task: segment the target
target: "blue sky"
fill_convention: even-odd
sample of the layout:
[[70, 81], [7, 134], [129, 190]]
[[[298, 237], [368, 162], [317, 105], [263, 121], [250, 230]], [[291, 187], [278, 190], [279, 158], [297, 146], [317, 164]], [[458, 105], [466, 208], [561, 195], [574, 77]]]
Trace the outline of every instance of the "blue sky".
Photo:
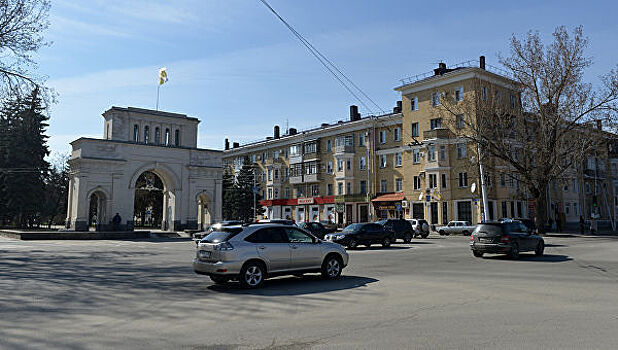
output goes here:
[[[52, 0], [51, 25], [45, 36], [54, 44], [41, 50], [35, 58], [39, 63], [37, 74], [47, 76], [47, 85], [55, 89], [59, 102], [51, 107], [50, 148], [56, 152], [70, 152], [69, 142], [81, 136], [102, 137], [102, 113], [112, 105], [154, 108], [158, 67], [168, 67], [169, 82], [162, 86], [160, 109], [194, 116], [200, 119], [198, 147], [221, 149], [225, 138], [243, 143], [270, 135], [275, 124], [303, 129], [346, 118], [349, 104], [358, 104], [258, 0], [130, 0]], [[340, 67], [345, 73], [385, 110], [392, 109], [399, 97], [393, 89], [403, 77], [429, 71], [440, 61], [453, 64], [486, 55], [489, 64], [497, 64], [497, 53], [508, 54], [508, 41], [512, 34], [523, 35], [529, 30], [539, 30], [548, 41], [555, 26], [582, 26], [590, 41], [588, 53], [595, 61], [587, 75], [591, 82], [618, 63], [618, 21], [614, 21], [618, 5], [610, 1], [520, 1], [516, 2], [436, 1], [299, 1], [269, 0], [270, 4], [317, 48]]]

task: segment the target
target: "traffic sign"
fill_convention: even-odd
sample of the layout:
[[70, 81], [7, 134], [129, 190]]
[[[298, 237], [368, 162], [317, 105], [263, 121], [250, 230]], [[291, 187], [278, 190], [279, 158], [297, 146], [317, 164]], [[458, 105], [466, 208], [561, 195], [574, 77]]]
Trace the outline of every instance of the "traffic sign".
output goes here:
[[257, 186], [253, 186], [253, 187], [252, 189], [254, 194], [257, 194], [259, 190], [259, 187]]

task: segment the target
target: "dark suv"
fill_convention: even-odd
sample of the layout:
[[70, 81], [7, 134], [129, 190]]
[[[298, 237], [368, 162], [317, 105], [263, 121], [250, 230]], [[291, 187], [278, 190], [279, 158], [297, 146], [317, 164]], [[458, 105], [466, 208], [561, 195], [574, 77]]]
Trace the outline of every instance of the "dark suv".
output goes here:
[[298, 227], [308, 231], [318, 238], [323, 239], [328, 232], [324, 226], [319, 222], [301, 222], [297, 224]]
[[530, 251], [534, 251], [537, 256], [543, 256], [545, 244], [542, 237], [534, 234], [520, 221], [509, 221], [507, 222], [486, 222], [478, 224], [470, 237], [470, 246], [475, 257], [482, 257], [484, 253], [491, 253], [506, 254], [513, 259], [518, 259], [520, 252]]
[[326, 234], [325, 240], [332, 242], [338, 243], [351, 249], [357, 248], [360, 245], [364, 245], [369, 248], [372, 244], [380, 244], [384, 247], [390, 247], [392, 240], [392, 234], [384, 230], [383, 226], [376, 223], [357, 223], [346, 226], [342, 232]]
[[382, 225], [385, 231], [391, 233], [392, 235], [393, 242], [396, 242], [397, 239], [403, 239], [404, 243], [409, 243], [414, 235], [414, 231], [411, 223], [406, 220], [400, 219], [386, 219], [375, 222], [378, 224]]

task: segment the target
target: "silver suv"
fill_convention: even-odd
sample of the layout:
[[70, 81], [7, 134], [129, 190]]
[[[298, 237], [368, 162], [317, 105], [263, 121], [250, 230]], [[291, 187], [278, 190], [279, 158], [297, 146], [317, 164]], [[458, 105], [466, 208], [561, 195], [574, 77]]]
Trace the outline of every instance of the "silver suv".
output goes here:
[[238, 280], [244, 288], [256, 288], [262, 285], [265, 278], [281, 275], [301, 275], [305, 273], [317, 272], [327, 279], [333, 279], [339, 277], [343, 268], [348, 264], [348, 255], [345, 249], [340, 245], [335, 243], [322, 241], [309, 233], [297, 227], [278, 224], [257, 224], [246, 227], [239, 226], [235, 231], [228, 227], [225, 232], [213, 231], [198, 243], [196, 257], [193, 261], [193, 268], [196, 273], [210, 276], [213, 281], [218, 284], [226, 283], [230, 280]]

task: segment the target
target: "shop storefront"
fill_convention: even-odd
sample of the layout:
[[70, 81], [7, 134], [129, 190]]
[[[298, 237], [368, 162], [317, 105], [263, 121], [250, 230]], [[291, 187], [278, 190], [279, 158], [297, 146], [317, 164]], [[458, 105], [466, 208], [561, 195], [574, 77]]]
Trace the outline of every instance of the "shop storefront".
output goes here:
[[404, 218], [404, 212], [402, 206], [402, 202], [405, 198], [404, 193], [392, 193], [380, 195], [371, 201], [373, 205], [376, 213], [377, 219], [400, 218]]
[[325, 197], [309, 197], [294, 199], [286, 199], [266, 200], [260, 201], [260, 204], [265, 207], [265, 217], [272, 219], [280, 219], [280, 218], [292, 220], [299, 222], [327, 220], [335, 221], [335, 214], [336, 210], [334, 200], [334, 196], [329, 196]]

